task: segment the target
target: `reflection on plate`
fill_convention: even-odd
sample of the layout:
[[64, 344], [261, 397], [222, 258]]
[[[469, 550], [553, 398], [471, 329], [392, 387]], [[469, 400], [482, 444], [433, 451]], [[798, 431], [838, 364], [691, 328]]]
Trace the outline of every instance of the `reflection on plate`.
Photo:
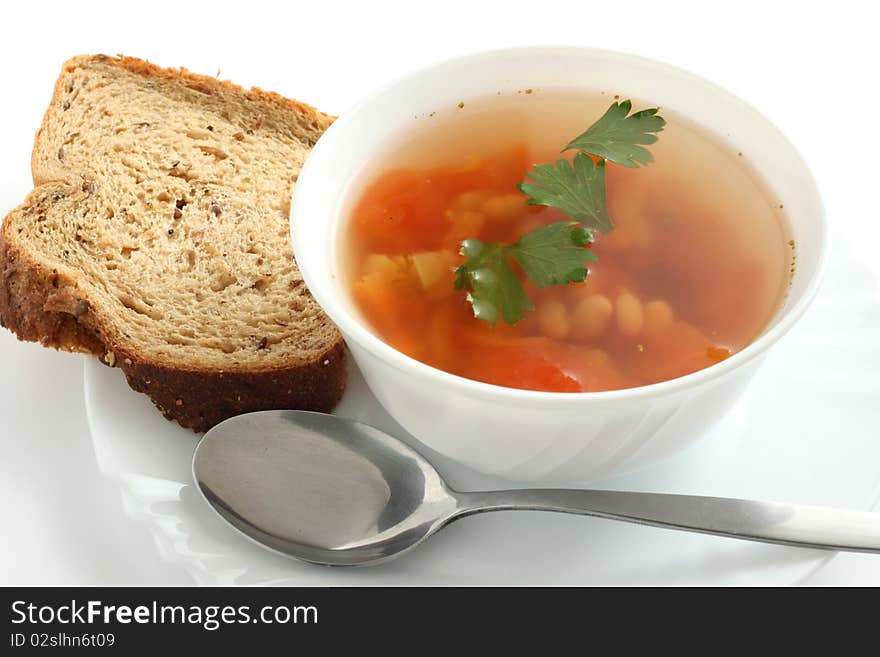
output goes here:
[[[89, 360], [85, 370], [86, 405], [98, 463], [103, 473], [118, 484], [128, 514], [147, 523], [162, 558], [180, 565], [200, 584], [379, 585], [659, 585], [710, 584], [717, 585], [786, 584], [798, 581], [823, 563], [827, 553], [656, 529], [597, 519], [546, 513], [503, 512], [470, 517], [452, 524], [417, 551], [387, 564], [363, 569], [329, 569], [303, 564], [262, 550], [226, 526], [193, 489], [190, 461], [198, 437], [159, 416], [146, 397], [129, 390], [120, 373]], [[852, 264], [844, 254], [835, 251], [823, 290], [800, 324], [774, 348], [743, 398], [721, 423], [693, 447], [654, 467], [591, 485], [609, 488], [731, 496], [868, 509], [874, 506], [880, 493], [880, 444], [875, 435], [880, 422], [880, 344], [880, 302], [875, 274]], [[454, 488], [488, 488], [516, 485], [476, 474], [429, 451], [407, 436], [378, 405], [355, 370], [339, 412], [404, 437], [435, 464]]]

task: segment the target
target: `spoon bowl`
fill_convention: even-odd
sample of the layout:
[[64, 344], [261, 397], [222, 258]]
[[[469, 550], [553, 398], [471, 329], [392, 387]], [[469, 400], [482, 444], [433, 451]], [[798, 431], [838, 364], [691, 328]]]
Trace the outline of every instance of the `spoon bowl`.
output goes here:
[[375, 428], [350, 420], [320, 413], [284, 410], [255, 412], [228, 419], [207, 432], [193, 454], [193, 475], [198, 488], [210, 505], [232, 526], [265, 548], [312, 563], [335, 566], [376, 564], [407, 552], [454, 519], [474, 513], [501, 510], [538, 510], [579, 514], [730, 537], [811, 548], [880, 552], [880, 514], [809, 506], [701, 496], [579, 489], [530, 489], [463, 493], [450, 490], [431, 464], [404, 443]]
[[212, 428], [197, 446], [192, 469], [200, 492], [224, 519], [248, 537], [271, 549], [310, 562], [331, 565], [352, 565], [378, 562], [413, 547], [450, 520], [458, 508], [457, 501], [433, 467], [412, 449], [375, 428], [327, 414], [297, 411], [265, 411], [236, 416]]

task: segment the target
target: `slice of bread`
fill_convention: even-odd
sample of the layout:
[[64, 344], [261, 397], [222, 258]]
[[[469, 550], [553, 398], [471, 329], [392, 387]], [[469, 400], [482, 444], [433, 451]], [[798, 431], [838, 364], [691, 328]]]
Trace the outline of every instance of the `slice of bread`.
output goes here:
[[0, 322], [23, 339], [66, 350], [96, 353], [105, 364], [121, 368], [133, 389], [146, 393], [166, 416], [200, 432], [227, 418], [251, 410], [290, 408], [330, 411], [342, 395], [347, 367], [342, 336], [310, 296], [292, 257], [288, 222], [290, 194], [306, 155], [333, 118], [303, 104], [257, 89], [250, 90], [182, 70], [163, 69], [135, 58], [80, 56], [65, 63], [35, 143], [32, 162], [35, 191], [5, 218], [0, 235]]

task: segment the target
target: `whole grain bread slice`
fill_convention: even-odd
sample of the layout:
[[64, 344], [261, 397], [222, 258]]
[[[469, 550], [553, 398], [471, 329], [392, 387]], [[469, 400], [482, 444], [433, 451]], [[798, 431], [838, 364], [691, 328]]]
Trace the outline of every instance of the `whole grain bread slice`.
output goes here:
[[121, 368], [133, 389], [147, 394], [165, 415], [198, 432], [241, 412], [279, 407], [329, 411], [342, 396], [347, 372], [341, 334], [312, 299], [292, 258], [288, 222], [290, 194], [306, 155], [333, 118], [306, 105], [257, 89], [249, 90], [184, 70], [163, 69], [131, 57], [79, 56], [65, 63], [35, 143], [32, 161], [35, 190], [5, 218], [0, 235], [0, 322], [21, 338], [56, 348], [97, 354], [105, 364]]

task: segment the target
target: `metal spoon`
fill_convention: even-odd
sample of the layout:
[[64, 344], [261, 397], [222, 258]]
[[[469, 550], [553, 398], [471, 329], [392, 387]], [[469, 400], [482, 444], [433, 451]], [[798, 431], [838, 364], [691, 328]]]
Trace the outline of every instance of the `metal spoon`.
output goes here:
[[364, 565], [389, 560], [418, 545], [451, 521], [475, 513], [500, 510], [539, 510], [578, 514], [750, 540], [821, 549], [880, 552], [880, 514], [779, 503], [683, 495], [593, 490], [533, 489], [462, 493], [449, 489], [432, 465], [402, 442], [371, 426], [331, 415], [298, 411], [265, 411], [238, 416], [216, 425], [204, 436], [194, 453], [193, 470], [196, 483], [207, 501], [230, 524], [261, 545], [308, 562], [330, 565]]

